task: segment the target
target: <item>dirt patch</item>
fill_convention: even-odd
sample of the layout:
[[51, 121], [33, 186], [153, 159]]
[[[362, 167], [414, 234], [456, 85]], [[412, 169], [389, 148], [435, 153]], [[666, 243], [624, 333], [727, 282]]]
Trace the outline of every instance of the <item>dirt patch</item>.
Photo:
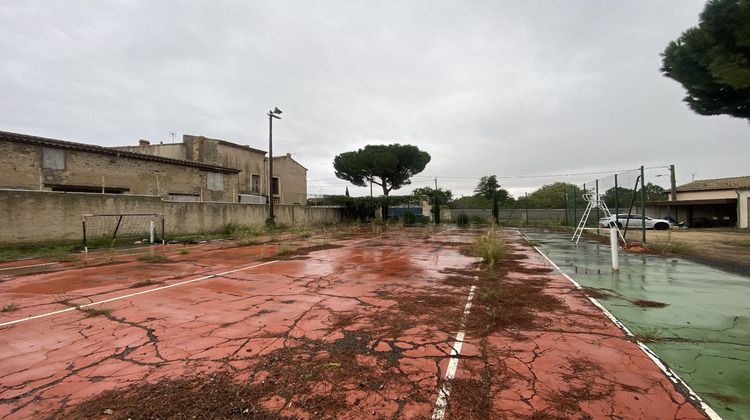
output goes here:
[[154, 419], [161, 418], [204, 418], [209, 412], [213, 418], [223, 419], [228, 418], [278, 419], [284, 418], [263, 408], [260, 403], [270, 390], [270, 386], [237, 383], [232, 374], [225, 371], [204, 376], [164, 380], [154, 384], [143, 384], [132, 387], [127, 390], [109, 390], [79, 405], [72, 411], [64, 415], [57, 413], [49, 418], [106, 418], [114, 420], [136, 418]]
[[482, 336], [495, 332], [508, 329], [529, 329], [537, 326], [538, 314], [546, 312], [550, 312], [561, 309], [564, 305], [560, 299], [544, 292], [549, 279], [542, 276], [530, 277], [519, 281], [507, 275], [511, 273], [535, 274], [548, 273], [552, 269], [523, 267], [522, 258], [509, 258], [496, 265], [490, 274], [487, 270], [475, 272], [477, 277], [475, 299], [476, 309], [472, 310], [467, 321], [467, 329]]
[[645, 300], [631, 300], [631, 304], [632, 303], [637, 306], [647, 308], [660, 308], [668, 306], [668, 304], [660, 302]]

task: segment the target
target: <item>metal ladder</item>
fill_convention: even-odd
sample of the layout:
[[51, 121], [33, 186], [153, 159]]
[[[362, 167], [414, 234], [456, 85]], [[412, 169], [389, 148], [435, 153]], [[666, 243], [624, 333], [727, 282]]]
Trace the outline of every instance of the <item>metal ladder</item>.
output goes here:
[[[586, 229], [585, 226], [592, 209], [597, 208], [602, 210], [607, 218], [612, 216], [605, 202], [601, 199], [601, 195], [591, 194], [583, 194], [583, 199], [588, 203], [586, 208], [571, 240], [572, 242], [574, 239], [577, 245], [583, 232]], [[614, 227], [617, 231], [618, 235], [623, 242], [623, 244], [627, 244], [618, 226], [615, 223]]]

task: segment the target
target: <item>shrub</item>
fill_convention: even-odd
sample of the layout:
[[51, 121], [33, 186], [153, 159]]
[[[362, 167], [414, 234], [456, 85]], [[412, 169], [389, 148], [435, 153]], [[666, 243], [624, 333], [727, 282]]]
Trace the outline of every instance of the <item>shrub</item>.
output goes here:
[[497, 262], [501, 261], [509, 252], [509, 248], [505, 241], [504, 236], [493, 227], [485, 234], [475, 239], [471, 246], [470, 251], [471, 255], [480, 259], [491, 267]]
[[408, 225], [413, 225], [416, 221], [416, 215], [413, 211], [409, 210], [406, 210], [404, 214], [404, 223]]
[[456, 219], [456, 224], [459, 226], [464, 227], [470, 224], [470, 219], [468, 215], [464, 214], [460, 214]]
[[488, 224], [487, 220], [483, 217], [478, 215], [474, 215], [470, 217], [470, 221], [472, 225], [481, 226], [486, 225]]

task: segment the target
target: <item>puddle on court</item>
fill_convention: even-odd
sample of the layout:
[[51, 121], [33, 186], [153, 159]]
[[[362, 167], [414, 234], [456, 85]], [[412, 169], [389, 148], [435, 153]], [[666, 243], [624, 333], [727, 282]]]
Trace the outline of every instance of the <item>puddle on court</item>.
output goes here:
[[724, 419], [750, 418], [750, 300], [747, 296], [750, 291], [750, 278], [722, 271], [678, 258], [639, 253], [619, 252], [620, 272], [612, 272], [610, 246], [581, 240], [576, 246], [567, 234], [541, 231], [528, 231], [523, 234], [567, 274], [585, 288], [592, 288], [597, 296], [597, 300], [644, 342]]

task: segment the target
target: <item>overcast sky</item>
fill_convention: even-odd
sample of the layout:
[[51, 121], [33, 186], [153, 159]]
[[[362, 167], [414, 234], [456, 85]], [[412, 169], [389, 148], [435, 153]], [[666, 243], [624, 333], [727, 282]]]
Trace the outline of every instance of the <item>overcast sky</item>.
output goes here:
[[347, 185], [352, 195], [369, 195], [369, 191], [335, 178], [332, 161], [337, 154], [373, 144], [414, 144], [431, 155], [432, 160], [410, 185], [392, 194], [409, 193], [413, 187], [437, 186], [453, 190], [454, 196], [470, 195], [482, 175], [494, 175], [515, 197], [556, 181], [580, 183], [623, 169], [676, 165], [678, 184], [700, 179], [749, 175], [750, 127], [746, 121], [722, 116], [698, 116], [683, 103], [684, 91], [680, 84], [660, 75], [661, 52], [687, 28], [697, 25], [704, 0], [336, 1], [126, 1], [0, 1], [0, 130], [107, 146], [134, 145], [139, 139], [171, 143], [170, 132], [207, 136], [268, 150], [268, 110], [278, 106], [284, 113], [274, 124], [274, 155], [289, 153], [308, 170], [309, 194], [343, 194]]

